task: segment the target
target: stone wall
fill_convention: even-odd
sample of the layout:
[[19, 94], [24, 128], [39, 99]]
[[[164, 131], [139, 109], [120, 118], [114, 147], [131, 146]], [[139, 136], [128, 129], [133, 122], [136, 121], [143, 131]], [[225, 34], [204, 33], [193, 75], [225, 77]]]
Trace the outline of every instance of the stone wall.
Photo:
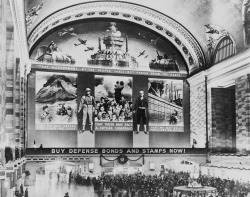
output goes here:
[[193, 140], [194, 138], [197, 142], [198, 143], [194, 146], [197, 148], [204, 148], [206, 145], [206, 93], [205, 80], [205, 76], [201, 73], [197, 74], [200, 76], [198, 80], [197, 81], [196, 77], [190, 80], [189, 79], [190, 87], [190, 127], [191, 135], [190, 139], [191, 141], [191, 145], [193, 144]]
[[250, 153], [250, 74], [248, 74], [241, 77], [237, 78], [235, 83], [236, 95], [236, 133], [237, 137], [236, 141], [237, 147], [237, 152], [240, 153]]

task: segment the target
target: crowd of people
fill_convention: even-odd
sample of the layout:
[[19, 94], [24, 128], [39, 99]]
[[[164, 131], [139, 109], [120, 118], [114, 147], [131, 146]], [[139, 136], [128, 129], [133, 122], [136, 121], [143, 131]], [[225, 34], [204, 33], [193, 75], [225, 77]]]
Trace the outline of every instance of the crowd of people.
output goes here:
[[110, 99], [102, 97], [101, 97], [100, 101], [96, 101], [96, 105], [94, 113], [95, 121], [122, 121], [120, 122], [127, 121], [132, 121], [133, 117], [133, 104], [125, 99], [123, 95], [122, 95], [120, 100], [117, 103], [116, 99]]
[[[162, 173], [159, 175], [153, 175], [155, 176], [138, 174], [130, 175], [105, 175], [101, 177], [95, 178], [91, 181], [94, 187], [94, 190], [99, 194], [97, 195], [102, 196], [104, 190], [110, 190], [113, 197], [117, 196], [118, 194], [123, 197], [173, 197], [174, 186], [187, 186], [190, 181], [190, 174], [185, 172], [175, 172], [170, 170], [166, 173]], [[203, 186], [209, 186], [217, 188], [216, 196], [221, 197], [246, 197], [250, 191], [250, 183], [241, 183], [238, 181], [218, 178], [200, 175], [196, 182], [200, 183]], [[183, 197], [192, 195], [182, 193], [177, 196], [179, 197]]]

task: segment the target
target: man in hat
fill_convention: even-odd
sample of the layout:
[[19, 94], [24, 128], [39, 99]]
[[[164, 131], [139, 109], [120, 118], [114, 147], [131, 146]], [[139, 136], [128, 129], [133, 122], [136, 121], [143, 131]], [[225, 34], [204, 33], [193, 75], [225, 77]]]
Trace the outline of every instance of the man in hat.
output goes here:
[[93, 114], [95, 107], [95, 100], [93, 96], [91, 96], [91, 90], [90, 88], [86, 88], [84, 97], [83, 95], [79, 104], [78, 113], [83, 109], [82, 129], [83, 130], [78, 132], [80, 133], [85, 131], [85, 127], [87, 118], [87, 115], [89, 118], [90, 132], [93, 133]]
[[144, 91], [139, 91], [139, 97], [136, 99], [134, 107], [134, 113], [136, 113], [137, 123], [137, 135], [139, 132], [140, 125], [141, 119], [142, 119], [144, 127], [144, 133], [147, 134], [147, 129], [146, 125], [147, 121], [147, 114], [148, 102], [146, 98], [144, 96]]

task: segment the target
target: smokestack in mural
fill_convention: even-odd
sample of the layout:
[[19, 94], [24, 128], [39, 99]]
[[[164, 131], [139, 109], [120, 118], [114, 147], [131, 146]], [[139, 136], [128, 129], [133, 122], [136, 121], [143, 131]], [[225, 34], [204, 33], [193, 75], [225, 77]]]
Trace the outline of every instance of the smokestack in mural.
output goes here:
[[126, 53], [128, 53], [128, 37], [126, 35]]
[[98, 44], [99, 48], [98, 46], [99, 51], [101, 51], [101, 39], [98, 35], [98, 42], [99, 46]]

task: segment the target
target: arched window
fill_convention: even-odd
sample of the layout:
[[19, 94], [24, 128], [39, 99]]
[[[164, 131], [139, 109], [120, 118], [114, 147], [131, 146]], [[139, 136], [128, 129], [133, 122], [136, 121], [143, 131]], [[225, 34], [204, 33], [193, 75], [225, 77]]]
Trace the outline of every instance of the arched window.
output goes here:
[[234, 43], [232, 39], [231, 40], [230, 36], [226, 36], [220, 39], [220, 40], [216, 46], [214, 53], [215, 54], [213, 63], [215, 64], [216, 63], [228, 57], [232, 56], [236, 52]]

